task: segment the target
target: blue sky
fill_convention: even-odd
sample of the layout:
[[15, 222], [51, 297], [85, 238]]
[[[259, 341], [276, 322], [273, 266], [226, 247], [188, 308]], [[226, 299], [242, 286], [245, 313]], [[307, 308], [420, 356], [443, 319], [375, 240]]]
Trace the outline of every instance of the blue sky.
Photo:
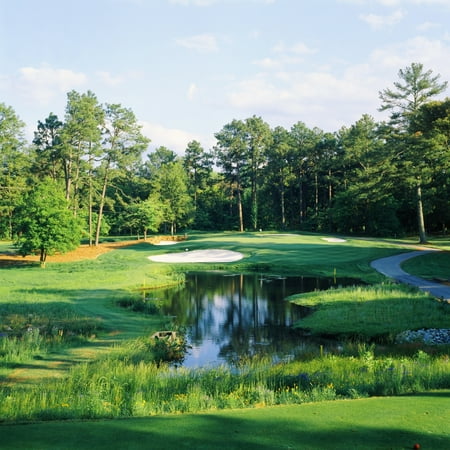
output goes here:
[[182, 154], [189, 141], [196, 139], [207, 149], [214, 145], [214, 134], [233, 119], [244, 119], [253, 115], [260, 116], [272, 127], [280, 125], [288, 129], [297, 121], [332, 132], [343, 126], [349, 126], [366, 113], [378, 120], [384, 117], [376, 109], [381, 105], [377, 93], [398, 79], [398, 70], [418, 61], [450, 82], [450, 0], [13, 0], [0, 0], [0, 102], [10, 105], [27, 125], [27, 137], [31, 137], [38, 120], [44, 120], [51, 111], [63, 119], [68, 91], [74, 89], [80, 92], [93, 91], [101, 103], [119, 103], [132, 109], [143, 126], [144, 133], [152, 140], [151, 147], [165, 146]]

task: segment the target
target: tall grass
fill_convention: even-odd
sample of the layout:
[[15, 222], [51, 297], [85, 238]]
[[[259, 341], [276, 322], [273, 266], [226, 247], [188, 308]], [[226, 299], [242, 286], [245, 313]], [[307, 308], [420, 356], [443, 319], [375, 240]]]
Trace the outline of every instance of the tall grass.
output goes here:
[[342, 398], [354, 398], [378, 395], [395, 395], [418, 392], [425, 390], [450, 388], [450, 362], [448, 355], [432, 356], [420, 350], [412, 357], [375, 357], [372, 347], [361, 346], [356, 355], [336, 355], [326, 354], [311, 360], [275, 364], [269, 360], [253, 360], [244, 362], [233, 368], [220, 367], [194, 370], [183, 368], [160, 367], [152, 363], [141, 362], [134, 364], [120, 357], [109, 357], [91, 364], [83, 364], [73, 368], [68, 377], [62, 380], [49, 381], [39, 386], [26, 387], [12, 386], [0, 392], [0, 416], [4, 421], [132, 417], [191, 412], [231, 408], [258, 407], [269, 405], [293, 404]]

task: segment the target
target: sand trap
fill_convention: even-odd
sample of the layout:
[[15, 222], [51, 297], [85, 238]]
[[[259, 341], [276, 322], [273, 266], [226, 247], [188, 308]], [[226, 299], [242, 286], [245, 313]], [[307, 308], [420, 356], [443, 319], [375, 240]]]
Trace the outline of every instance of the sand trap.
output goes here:
[[346, 240], [345, 239], [337, 238], [322, 238], [322, 240], [324, 240], [328, 242], [339, 243], [346, 242]]
[[209, 250], [196, 250], [177, 253], [169, 253], [147, 257], [151, 260], [156, 262], [183, 263], [195, 262], [199, 263], [210, 262], [230, 262], [237, 261], [243, 258], [243, 254], [234, 251], [215, 249], [211, 249]]
[[154, 244], [155, 245], [172, 245], [177, 244], [180, 242], [178, 241], [160, 241]]

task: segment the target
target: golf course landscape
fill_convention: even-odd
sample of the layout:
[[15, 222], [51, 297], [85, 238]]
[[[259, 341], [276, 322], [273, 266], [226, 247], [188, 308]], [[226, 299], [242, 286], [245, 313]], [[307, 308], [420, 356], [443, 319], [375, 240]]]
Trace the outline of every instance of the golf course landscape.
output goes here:
[[[394, 282], [371, 267], [374, 260], [425, 248], [439, 250], [407, 260], [401, 268], [416, 276], [445, 282], [450, 272], [450, 239], [433, 238], [427, 246], [417, 247], [414, 239], [392, 241], [302, 233], [253, 232], [193, 233], [181, 236], [144, 240], [109, 239], [99, 246], [96, 253], [85, 248], [48, 258], [45, 269], [31, 257], [17, 259], [12, 242], [0, 242], [0, 434], [1, 449], [206, 448], [252, 449], [401, 448], [450, 449], [450, 344], [437, 344], [414, 340], [398, 341], [397, 336], [410, 330], [450, 330], [450, 304], [416, 288]], [[233, 366], [190, 368], [170, 364], [187, 350], [182, 339], [183, 330], [175, 327], [171, 318], [161, 313], [162, 298], [145, 297], [161, 288], [183, 286], [186, 272], [207, 270], [285, 276], [349, 277], [362, 281], [358, 285], [292, 295], [286, 300], [310, 308], [312, 312], [293, 327], [306, 335], [331, 338], [339, 342], [338, 350], [306, 345], [293, 359], [276, 361], [258, 355], [240, 360]], [[152, 337], [160, 330], [173, 330], [180, 338], [166, 343]]]

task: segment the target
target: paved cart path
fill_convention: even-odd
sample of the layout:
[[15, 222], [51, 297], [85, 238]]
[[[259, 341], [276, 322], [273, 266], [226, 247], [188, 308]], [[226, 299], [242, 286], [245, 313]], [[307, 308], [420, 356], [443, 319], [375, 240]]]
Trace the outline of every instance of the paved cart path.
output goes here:
[[438, 298], [450, 301], [450, 286], [438, 282], [417, 277], [409, 274], [401, 269], [401, 263], [408, 259], [431, 253], [438, 250], [419, 250], [379, 259], [372, 261], [371, 266], [376, 270], [386, 276], [394, 279], [400, 282], [417, 287], [422, 290]]

